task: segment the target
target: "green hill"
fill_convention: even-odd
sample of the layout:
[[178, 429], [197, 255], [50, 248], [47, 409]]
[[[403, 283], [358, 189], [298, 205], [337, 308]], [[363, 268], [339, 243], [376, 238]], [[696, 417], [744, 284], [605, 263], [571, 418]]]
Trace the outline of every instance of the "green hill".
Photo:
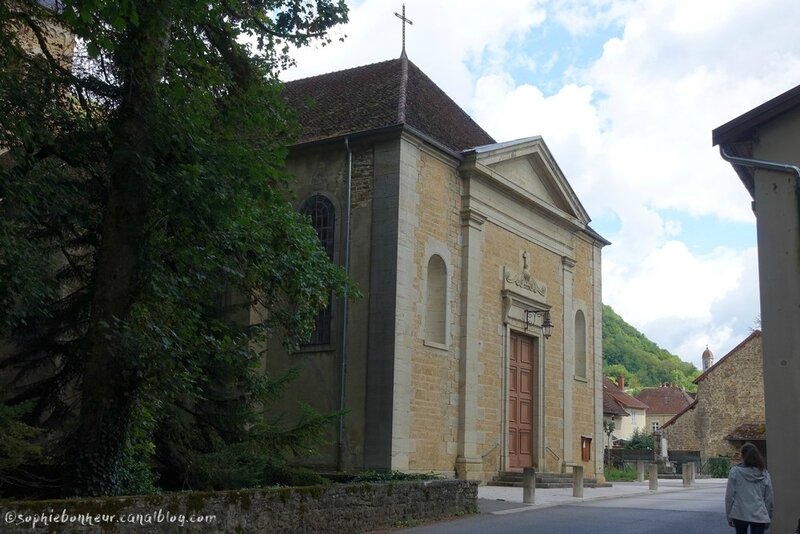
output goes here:
[[693, 364], [683, 361], [677, 356], [659, 347], [635, 328], [624, 321], [610, 306], [604, 305], [602, 322], [604, 374], [613, 378], [621, 374], [625, 376], [626, 384], [635, 389], [658, 386], [663, 383], [671, 383], [683, 387], [688, 391], [695, 391], [697, 387], [691, 381], [699, 375], [699, 371]]

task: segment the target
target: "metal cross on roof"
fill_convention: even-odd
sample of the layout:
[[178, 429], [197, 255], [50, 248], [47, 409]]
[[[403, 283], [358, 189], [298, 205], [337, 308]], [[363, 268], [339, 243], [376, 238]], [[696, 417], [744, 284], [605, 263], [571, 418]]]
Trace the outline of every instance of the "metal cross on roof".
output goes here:
[[395, 12], [395, 16], [396, 16], [402, 20], [402, 52], [405, 53], [405, 24], [413, 25], [413, 22], [405, 17], [405, 3], [402, 6], [402, 14]]

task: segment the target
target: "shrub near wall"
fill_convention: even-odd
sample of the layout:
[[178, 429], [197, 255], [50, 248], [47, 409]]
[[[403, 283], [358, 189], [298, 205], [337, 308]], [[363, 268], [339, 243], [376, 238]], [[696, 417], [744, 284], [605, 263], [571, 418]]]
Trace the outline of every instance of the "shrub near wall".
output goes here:
[[283, 532], [288, 533], [311, 532], [361, 532], [473, 513], [477, 512], [477, 482], [460, 480], [434, 480], [377, 484], [338, 485], [217, 492], [188, 492], [146, 496], [0, 503], [0, 531], [24, 533], [39, 532], [141, 532], [145, 530], [150, 533], [185, 532]]

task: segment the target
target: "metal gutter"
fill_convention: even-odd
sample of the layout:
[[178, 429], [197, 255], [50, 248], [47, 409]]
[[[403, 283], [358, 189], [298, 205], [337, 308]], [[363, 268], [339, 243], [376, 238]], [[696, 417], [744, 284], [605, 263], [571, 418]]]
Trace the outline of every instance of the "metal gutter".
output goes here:
[[[722, 159], [730, 163], [735, 166], [742, 166], [752, 168], [792, 174], [795, 176], [795, 191], [798, 198], [798, 203], [800, 206], [800, 167], [793, 164], [735, 156], [727, 152], [727, 145], [720, 144], [720, 154]], [[754, 212], [755, 210], [755, 202], [754, 204]]]

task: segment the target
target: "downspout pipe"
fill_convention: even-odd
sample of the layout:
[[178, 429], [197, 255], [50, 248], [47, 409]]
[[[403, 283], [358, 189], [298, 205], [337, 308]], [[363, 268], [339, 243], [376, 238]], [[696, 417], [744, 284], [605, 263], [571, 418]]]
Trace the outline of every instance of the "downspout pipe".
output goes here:
[[742, 166], [792, 174], [795, 176], [795, 189], [798, 205], [798, 210], [800, 213], [800, 167], [796, 165], [780, 162], [741, 157], [732, 155], [727, 152], [725, 145], [720, 144], [720, 154], [722, 159], [734, 165], [738, 165]]
[[725, 145], [720, 144], [720, 152], [722, 159], [734, 165], [738, 165], [753, 168], [757, 168], [779, 172], [794, 174], [796, 179], [796, 191], [800, 192], [800, 167], [791, 164], [779, 162], [734, 156], [727, 152]]
[[[340, 388], [338, 430], [337, 445], [337, 470], [341, 471], [343, 466], [345, 396], [347, 364], [347, 338], [349, 303], [349, 296], [345, 290], [342, 301], [342, 315], [340, 337]], [[345, 137], [344, 143], [347, 153], [346, 176], [346, 194], [343, 227], [343, 268], [346, 274], [349, 275], [350, 253], [350, 231], [352, 179], [352, 153], [349, 143], [349, 137]]]

